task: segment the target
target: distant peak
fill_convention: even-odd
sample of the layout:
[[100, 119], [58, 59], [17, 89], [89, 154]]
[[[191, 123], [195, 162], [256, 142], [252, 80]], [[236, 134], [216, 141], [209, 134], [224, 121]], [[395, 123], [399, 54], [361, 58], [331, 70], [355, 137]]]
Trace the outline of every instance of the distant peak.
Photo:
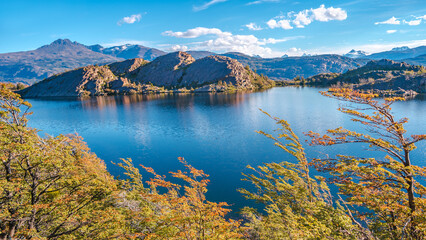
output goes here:
[[364, 57], [368, 54], [365, 51], [352, 49], [352, 50], [347, 53], [342, 56], [344, 56], [352, 58], [357, 58]]
[[76, 42], [73, 43], [71, 40], [67, 39], [58, 39], [56, 40], [50, 44], [53, 45], [68, 45], [75, 44]]
[[87, 47], [77, 42], [72, 42], [71, 40], [67, 39], [58, 39], [47, 45], [45, 45], [37, 49], [41, 49], [45, 51], [54, 52], [61, 51], [66, 49], [70, 50], [71, 49], [77, 49], [81, 50], [81, 48], [86, 48], [87, 50]]
[[401, 47], [396, 47], [391, 50], [393, 51], [404, 51], [410, 49], [408, 46], [403, 46]]

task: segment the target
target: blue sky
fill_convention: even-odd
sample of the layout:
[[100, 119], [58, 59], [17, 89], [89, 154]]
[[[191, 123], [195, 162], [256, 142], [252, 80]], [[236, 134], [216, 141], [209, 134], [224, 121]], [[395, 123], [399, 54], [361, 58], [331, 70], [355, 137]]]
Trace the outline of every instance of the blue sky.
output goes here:
[[390, 49], [397, 46], [406, 46], [413, 47], [426, 44], [426, 0], [354, 0], [350, 1], [334, 0], [315, 1], [257, 0], [210, 0], [164, 1], [126, 0], [119, 1], [47, 0], [12, 1], [0, 0], [0, 53], [30, 50], [49, 43], [59, 38], [65, 38], [88, 45], [97, 44], [108, 46], [135, 43], [168, 51], [179, 50], [206, 50], [218, 52], [237, 51], [252, 55], [256, 54], [265, 57], [280, 56], [284, 54], [293, 55], [331, 53], [345, 53], [352, 49], [363, 50], [371, 53]]

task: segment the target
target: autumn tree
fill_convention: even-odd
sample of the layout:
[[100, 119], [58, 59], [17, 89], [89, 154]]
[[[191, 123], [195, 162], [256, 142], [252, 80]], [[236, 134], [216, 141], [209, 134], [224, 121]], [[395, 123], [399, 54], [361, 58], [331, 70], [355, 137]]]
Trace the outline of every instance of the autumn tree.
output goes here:
[[376, 95], [347, 89], [335, 88], [321, 94], [325, 96], [340, 100], [349, 104], [339, 107], [339, 111], [352, 117], [352, 121], [356, 122], [365, 127], [367, 133], [361, 133], [342, 128], [327, 130], [327, 134], [323, 135], [312, 132], [306, 134], [313, 138], [311, 144], [328, 146], [340, 144], [366, 144], [369, 149], [380, 151], [385, 153], [383, 157], [367, 158], [342, 154], [332, 158], [314, 159], [313, 163], [318, 170], [329, 173], [331, 177], [330, 181], [339, 187], [339, 192], [346, 196], [346, 202], [353, 206], [358, 218], [364, 220], [375, 236], [381, 239], [426, 239], [426, 189], [422, 182], [426, 176], [426, 168], [413, 165], [410, 153], [417, 148], [414, 144], [425, 139], [426, 135], [415, 135], [407, 136], [407, 132], [403, 125], [407, 123], [407, 118], [398, 119], [393, 115], [391, 106], [393, 102], [405, 99], [396, 97], [379, 100], [375, 100]]
[[172, 176], [180, 180], [183, 184], [177, 184], [167, 181], [164, 176], [158, 174], [151, 168], [142, 165], [143, 169], [153, 177], [144, 183], [138, 168], [134, 167], [131, 159], [125, 159], [117, 165], [123, 167], [128, 178], [122, 182], [123, 192], [118, 206], [127, 210], [126, 214], [129, 231], [126, 238], [162, 239], [241, 239], [240, 228], [240, 222], [226, 219], [225, 215], [230, 212], [225, 202], [218, 203], [207, 201], [205, 195], [207, 191], [208, 175], [201, 170], [197, 170], [186, 162], [183, 158], [178, 158], [185, 167], [186, 171], [171, 172]]
[[119, 224], [120, 215], [114, 207], [112, 195], [116, 186], [113, 177], [106, 171], [105, 164], [90, 151], [80, 137], [74, 135], [42, 138], [38, 136], [37, 130], [27, 127], [30, 104], [24, 101], [17, 95], [4, 86], [0, 85], [0, 231], [0, 239], [105, 239], [120, 233]]
[[246, 198], [255, 200], [264, 205], [263, 214], [252, 208], [245, 208], [243, 213], [247, 221], [246, 225], [247, 229], [246, 234], [248, 239], [357, 239], [369, 235], [361, 225], [356, 225], [351, 217], [347, 215], [345, 209], [340, 200], [334, 201], [327, 185], [322, 177], [311, 177], [308, 161], [303, 147], [299, 139], [292, 130], [289, 123], [284, 120], [272, 117], [266, 113], [280, 126], [277, 136], [260, 131], [259, 133], [273, 140], [275, 145], [294, 157], [297, 162], [284, 161], [280, 163], [267, 163], [256, 168], [249, 166], [247, 167], [255, 172], [251, 174], [243, 174], [246, 180], [254, 185], [255, 190], [251, 191], [244, 189], [239, 190]]

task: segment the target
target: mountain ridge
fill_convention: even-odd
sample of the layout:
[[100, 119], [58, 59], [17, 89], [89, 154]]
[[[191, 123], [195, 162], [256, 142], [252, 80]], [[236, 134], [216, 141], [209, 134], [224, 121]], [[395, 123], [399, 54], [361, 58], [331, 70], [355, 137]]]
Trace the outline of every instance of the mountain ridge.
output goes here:
[[[154, 48], [151, 48], [140, 45], [129, 44], [111, 47], [104, 47], [98, 44], [87, 46], [68, 39], [58, 39], [49, 44], [40, 47], [35, 50], [11, 53], [6, 53], [0, 54], [0, 81], [31, 84], [43, 79], [62, 72], [93, 64], [106, 64], [126, 59], [141, 58], [151, 61], [159, 57], [167, 54], [167, 52]], [[341, 73], [365, 64], [372, 58], [388, 58], [400, 61], [405, 61], [415, 64], [425, 64], [425, 59], [416, 54], [426, 53], [426, 46], [422, 46], [415, 48], [401, 47], [388, 51], [368, 55], [364, 52], [360, 50], [352, 50], [348, 53], [343, 55], [329, 54], [307, 56], [291, 57], [285, 55], [277, 58], [262, 58], [258, 56], [251, 56], [237, 52], [230, 52], [219, 54], [207, 51], [187, 51], [196, 59], [200, 59], [208, 56], [217, 55], [230, 57], [235, 59], [244, 64], [249, 66], [260, 74], [264, 74], [274, 80], [290, 80], [296, 77], [310, 77], [320, 73], [336, 72]]]
[[37, 81], [68, 70], [77, 68], [92, 64], [103, 64], [122, 60], [118, 58], [91, 51], [81, 44], [76, 42], [72, 42], [67, 39], [58, 39], [50, 44], [42, 46], [34, 50], [0, 54], [0, 81], [11, 82], [21, 82], [29, 84], [33, 83]]

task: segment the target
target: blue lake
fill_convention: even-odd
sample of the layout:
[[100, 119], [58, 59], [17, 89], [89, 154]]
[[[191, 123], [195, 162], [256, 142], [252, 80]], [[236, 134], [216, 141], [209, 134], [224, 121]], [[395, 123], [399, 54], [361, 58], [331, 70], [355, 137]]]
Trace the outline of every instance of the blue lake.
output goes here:
[[[319, 95], [317, 88], [304, 88], [288, 87], [286, 88], [274, 88], [263, 92], [223, 94], [144, 95], [99, 97], [83, 100], [60, 99], [52, 100], [30, 100], [34, 114], [30, 117], [30, 126], [42, 130], [41, 135], [45, 134], [54, 135], [72, 133], [77, 133], [83, 137], [93, 151], [106, 162], [108, 169], [113, 175], [122, 176], [122, 171], [111, 162], [119, 162], [119, 158], [132, 158], [136, 165], [142, 164], [153, 168], [161, 175], [182, 168], [176, 157], [184, 157], [190, 164], [199, 169], [203, 169], [210, 177], [211, 182], [207, 196], [210, 201], [224, 201], [231, 204], [234, 213], [244, 206], [253, 204], [241, 196], [235, 189], [250, 186], [241, 180], [243, 172], [250, 173], [245, 168], [248, 164], [255, 166], [268, 162], [295, 161], [290, 156], [273, 145], [272, 141], [254, 131], [261, 130], [271, 133], [278, 127], [274, 122], [261, 112], [260, 108], [277, 117], [287, 119], [297, 134], [304, 140], [303, 132], [314, 131], [323, 132], [327, 129], [342, 126], [351, 130], [364, 131], [359, 125], [350, 121], [349, 117], [337, 111], [339, 101]], [[395, 103], [393, 109], [396, 117], [407, 117], [411, 120], [406, 125], [409, 134], [426, 134], [426, 100], [421, 96], [413, 100]], [[379, 153], [364, 150], [366, 146], [352, 145], [332, 147], [305, 147], [309, 157], [320, 157], [327, 153], [331, 155], [337, 153], [364, 156], [384, 157]], [[413, 164], [426, 165], [426, 143], [421, 143], [412, 155]]]

